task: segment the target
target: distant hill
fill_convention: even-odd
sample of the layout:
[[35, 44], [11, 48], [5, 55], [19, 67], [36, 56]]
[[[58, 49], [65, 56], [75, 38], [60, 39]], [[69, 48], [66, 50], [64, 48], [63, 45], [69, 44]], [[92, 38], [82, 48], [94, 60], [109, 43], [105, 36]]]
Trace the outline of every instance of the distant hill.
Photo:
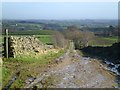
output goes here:
[[66, 30], [67, 27], [70, 26], [75, 26], [81, 30], [88, 30], [94, 32], [95, 32], [96, 35], [102, 36], [106, 36], [110, 30], [109, 27], [111, 26], [115, 29], [111, 32], [115, 34], [113, 35], [117, 35], [118, 33], [118, 20], [113, 20], [99, 19], [101, 20], [97, 19], [86, 19], [84, 20], [3, 20], [2, 23], [2, 28], [3, 34], [6, 27], [7, 28], [9, 29], [9, 32], [21, 31], [25, 31], [29, 30], [33, 31], [34, 30], [57, 30], [61, 31]]

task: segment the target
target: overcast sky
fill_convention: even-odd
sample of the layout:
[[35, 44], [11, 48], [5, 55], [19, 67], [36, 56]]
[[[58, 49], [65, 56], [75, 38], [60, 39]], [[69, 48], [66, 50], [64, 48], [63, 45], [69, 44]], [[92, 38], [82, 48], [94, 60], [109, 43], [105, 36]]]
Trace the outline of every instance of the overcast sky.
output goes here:
[[2, 15], [3, 19], [61, 19], [59, 20], [64, 19], [117, 19], [118, 17], [118, 3], [116, 2], [75, 2], [60, 2], [35, 2], [37, 3], [29, 2], [6, 2], [2, 3]]

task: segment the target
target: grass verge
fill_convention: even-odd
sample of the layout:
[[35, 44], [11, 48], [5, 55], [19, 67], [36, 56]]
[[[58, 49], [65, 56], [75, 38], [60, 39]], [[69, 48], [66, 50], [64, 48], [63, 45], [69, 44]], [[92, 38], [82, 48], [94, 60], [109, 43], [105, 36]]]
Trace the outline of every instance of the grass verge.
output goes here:
[[64, 54], [65, 52], [65, 50], [61, 49], [57, 52], [59, 53], [52, 52], [48, 52], [47, 54], [42, 55], [37, 58], [32, 57], [28, 56], [25, 57], [25, 56], [18, 58], [14, 58], [4, 59], [3, 68], [3, 87], [5, 86], [14, 74], [15, 73], [19, 70], [20, 70], [20, 75], [16, 81], [12, 84], [11, 88], [16, 88], [14, 87], [20, 88], [24, 87], [26, 83], [26, 79], [30, 76], [35, 77], [37, 76], [46, 69], [47, 65], [50, 65], [48, 64], [52, 65], [55, 58], [56, 58]]

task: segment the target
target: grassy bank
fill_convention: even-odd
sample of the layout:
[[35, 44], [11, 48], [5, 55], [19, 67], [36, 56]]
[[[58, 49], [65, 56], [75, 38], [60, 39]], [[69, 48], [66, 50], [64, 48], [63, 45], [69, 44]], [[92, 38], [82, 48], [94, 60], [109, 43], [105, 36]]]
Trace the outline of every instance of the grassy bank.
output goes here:
[[42, 55], [37, 58], [32, 57], [28, 56], [24, 56], [19, 58], [14, 58], [4, 59], [3, 68], [3, 87], [4, 87], [15, 73], [16, 72], [20, 70], [20, 75], [16, 81], [12, 84], [11, 88], [15, 88], [15, 87], [19, 88], [24, 86], [26, 83], [26, 79], [30, 76], [35, 77], [39, 75], [39, 74], [45, 70], [48, 65], [53, 65], [54, 61], [54, 59], [62, 55], [63, 53], [64, 55], [65, 50], [61, 49], [58, 53], [51, 52], [50, 54], [50, 52], [46, 54]]

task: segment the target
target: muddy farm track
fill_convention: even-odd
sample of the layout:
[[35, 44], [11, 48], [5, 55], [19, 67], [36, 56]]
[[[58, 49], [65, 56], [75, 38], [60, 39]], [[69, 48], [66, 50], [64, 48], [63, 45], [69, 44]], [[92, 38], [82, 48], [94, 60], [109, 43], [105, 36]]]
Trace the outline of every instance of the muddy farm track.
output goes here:
[[114, 88], [116, 84], [115, 80], [115, 76], [110, 72], [104, 68], [104, 67], [99, 61], [89, 58], [80, 56], [77, 52], [76, 50], [72, 49], [72, 46], [64, 55], [56, 59], [56, 63], [59, 63], [56, 66], [47, 68], [47, 70], [41, 74], [36, 79], [31, 82], [27, 84], [26, 84], [25, 88], [29, 88], [35, 86], [37, 86], [39, 88], [72, 88]]

